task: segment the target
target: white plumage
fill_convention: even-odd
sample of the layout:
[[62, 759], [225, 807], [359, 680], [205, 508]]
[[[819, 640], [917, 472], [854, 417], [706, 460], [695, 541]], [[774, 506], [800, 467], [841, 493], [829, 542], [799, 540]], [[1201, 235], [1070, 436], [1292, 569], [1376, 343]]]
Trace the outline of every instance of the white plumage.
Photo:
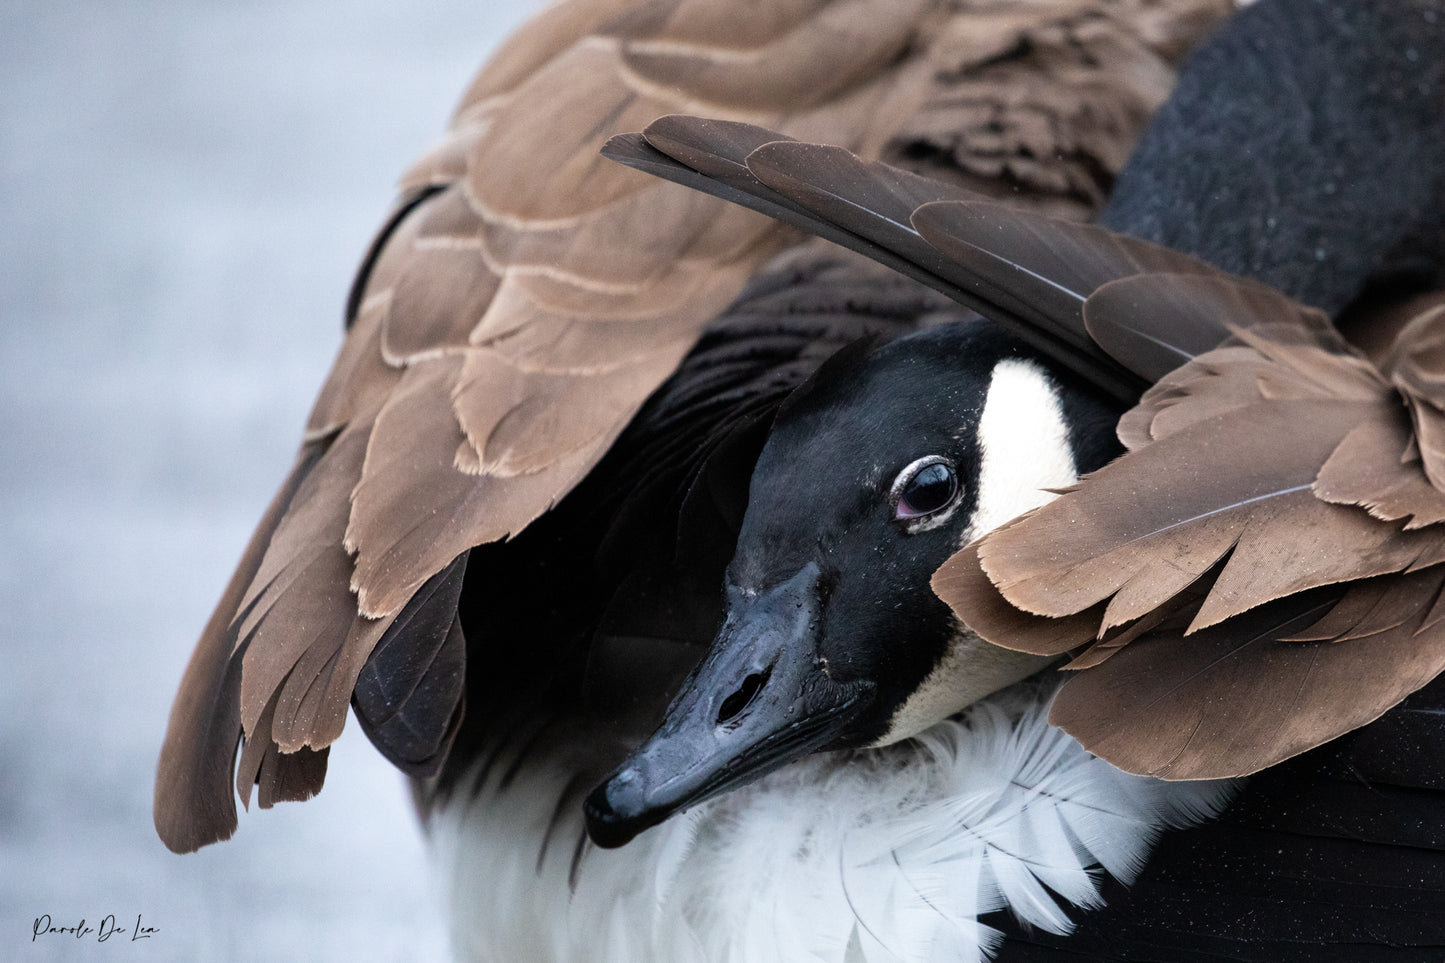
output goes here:
[[619, 850], [585, 848], [568, 885], [581, 830], [580, 806], [564, 807], [541, 860], [538, 853], [572, 770], [563, 753], [534, 754], [505, 789], [498, 788], [505, 765], [496, 765], [475, 799], [461, 793], [433, 821], [433, 839], [443, 864], [457, 954], [462, 959], [515, 963], [639, 963], [643, 961], [741, 963], [971, 961], [985, 958], [994, 935], [977, 917], [1005, 906], [1028, 924], [1059, 933], [1070, 927], [1061, 900], [1080, 907], [1097, 904], [1101, 871], [1128, 883], [1137, 874], [1159, 832], [1216, 815], [1231, 794], [1231, 782], [1170, 783], [1129, 775], [1084, 752], [1072, 738], [1046, 724], [1051, 687], [1032, 681], [1004, 691], [902, 743], [879, 749], [816, 755], [668, 821]]

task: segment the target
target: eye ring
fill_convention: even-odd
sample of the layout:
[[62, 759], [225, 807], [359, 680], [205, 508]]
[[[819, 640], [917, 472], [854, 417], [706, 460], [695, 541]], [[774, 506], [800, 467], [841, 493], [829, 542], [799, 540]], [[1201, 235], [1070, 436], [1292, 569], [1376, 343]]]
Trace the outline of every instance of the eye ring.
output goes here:
[[889, 490], [889, 504], [893, 520], [899, 523], [911, 534], [930, 530], [946, 523], [961, 502], [964, 489], [953, 461], [941, 455], [930, 455], [916, 459], [899, 472]]

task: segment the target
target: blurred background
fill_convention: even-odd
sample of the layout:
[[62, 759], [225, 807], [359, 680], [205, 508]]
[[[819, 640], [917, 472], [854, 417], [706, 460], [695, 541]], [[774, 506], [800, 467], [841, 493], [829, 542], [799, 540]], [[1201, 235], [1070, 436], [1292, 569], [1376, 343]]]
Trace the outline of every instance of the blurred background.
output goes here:
[[[0, 959], [432, 960], [445, 955], [446, 937], [403, 779], [377, 756], [353, 724], [332, 754], [326, 790], [314, 801], [244, 814], [236, 838], [192, 856], [174, 856], [155, 838], [150, 812], [153, 771], [170, 703], [186, 659], [252, 528], [291, 461], [308, 408], [340, 340], [342, 307], [354, 266], [391, 203], [395, 177], [439, 135], [471, 72], [535, 2], [435, 0], [423, 5], [364, 0], [65, 0], [0, 4]], [[159, 928], [150, 940], [31, 937], [35, 918], [48, 914], [56, 925], [115, 923]]]

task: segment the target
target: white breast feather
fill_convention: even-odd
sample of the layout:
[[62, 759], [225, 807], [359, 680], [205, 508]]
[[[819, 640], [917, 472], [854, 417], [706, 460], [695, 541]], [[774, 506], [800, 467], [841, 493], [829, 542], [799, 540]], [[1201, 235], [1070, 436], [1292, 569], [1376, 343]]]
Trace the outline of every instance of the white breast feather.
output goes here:
[[984, 959], [997, 934], [977, 922], [978, 916], [1007, 906], [1021, 920], [1054, 933], [1069, 931], [1061, 900], [1080, 907], [1097, 905], [1101, 870], [1125, 882], [1133, 881], [1162, 829], [1196, 822], [1219, 812], [1231, 792], [1231, 783], [1170, 783], [1127, 774], [1092, 756], [1046, 721], [1049, 692], [1031, 681], [1006, 690], [896, 746], [811, 756], [751, 785], [675, 817], [617, 851], [586, 848], [572, 891], [567, 877], [581, 828], [580, 805], [568, 807], [539, 866], [539, 845], [571, 770], [558, 760], [531, 761], [504, 791], [492, 776], [475, 799], [455, 802], [437, 814], [432, 836], [448, 889], [456, 952], [461, 959], [507, 963], [798, 963], [803, 960], [848, 963], [960, 963]]

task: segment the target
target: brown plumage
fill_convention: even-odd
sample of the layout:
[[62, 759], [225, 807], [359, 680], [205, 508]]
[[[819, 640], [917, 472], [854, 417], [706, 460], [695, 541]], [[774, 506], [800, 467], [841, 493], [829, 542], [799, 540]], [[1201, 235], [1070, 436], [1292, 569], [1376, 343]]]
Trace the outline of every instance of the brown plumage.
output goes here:
[[[1236, 328], [1228, 344], [1200, 354], [1159, 381], [1121, 421], [1118, 433], [1130, 452], [1045, 508], [994, 531], [939, 572], [934, 585], [962, 616], [994, 642], [1029, 651], [1059, 654], [1097, 638], [1070, 667], [1084, 670], [1061, 692], [1053, 718], [1089, 747], [1124, 768], [1172, 778], [1205, 778], [1256, 771], [1372, 720], [1445, 668], [1438, 609], [1445, 535], [1437, 526], [1445, 498], [1427, 479], [1408, 415], [1429, 402], [1429, 368], [1401, 377], [1401, 365], [1429, 365], [1429, 347], [1441, 331], [1439, 307], [1428, 303], [1403, 325], [1377, 369], [1313, 312], [1257, 285], [1225, 279], [1143, 274], [1101, 285], [1084, 303], [1091, 334], [1159, 322], [1200, 331], [1205, 316]], [[1051, 638], [1031, 642], [1019, 633], [1020, 612], [1063, 620]], [[1322, 591], [1211, 633], [1192, 634], [1311, 588]], [[1011, 617], [991, 594], [1015, 607]]]
[[[758, 130], [729, 134], [715, 122], [669, 117], [660, 131], [614, 141], [611, 156], [686, 182], [695, 158], [748, 172], [757, 185], [746, 202], [871, 253], [1009, 326], [1107, 392], [1155, 382], [1119, 423], [1126, 453], [1047, 504], [982, 536], [937, 572], [933, 587], [970, 628], [997, 645], [1044, 656], [1075, 655], [1051, 717], [1092, 751], [1130, 771], [1178, 779], [1220, 778], [1254, 772], [1372, 721], [1445, 668], [1445, 491], [1432, 480], [1445, 392], [1445, 314], [1436, 295], [1383, 307], [1377, 320], [1366, 302], [1355, 306], [1351, 329], [1389, 328], [1394, 338], [1376, 338], [1374, 361], [1343, 339], [1323, 313], [1187, 256], [1098, 228], [1015, 211], [848, 156], [846, 151], [773, 138]], [[725, 186], [738, 189], [748, 179], [734, 174]]]
[[[235, 785], [244, 799], [258, 782], [261, 805], [312, 795], [324, 779], [326, 747], [339, 736], [354, 696], [368, 732], [388, 756], [419, 775], [439, 767], [462, 710], [459, 661], [466, 647], [458, 626], [414, 616], [437, 591], [457, 591], [467, 549], [516, 534], [575, 486], [758, 267], [797, 238], [771, 221], [612, 164], [597, 155], [606, 139], [677, 111], [704, 112], [846, 146], [865, 157], [903, 160], [931, 175], [1078, 219], [1097, 207], [1144, 121], [1167, 94], [1178, 58], [1229, 6], [1228, 0], [1053, 0], [1024, 7], [999, 0], [801, 0], [758, 7], [714, 0], [574, 0], [548, 10], [517, 32], [473, 81], [444, 140], [404, 177], [402, 203], [376, 241], [352, 293], [348, 335], [311, 415], [301, 457], [254, 537], [191, 660], [174, 706], [157, 778], [154, 819], [166, 845], [183, 852], [230, 835], [237, 825], [231, 779], [244, 733]], [[430, 731], [418, 734], [395, 725], [393, 698], [409, 699]]]
[[[1054, 719], [1093, 750], [1126, 769], [1175, 778], [1205, 778], [1256, 771], [1372, 720], [1445, 668], [1445, 636], [1439, 623], [1445, 536], [1437, 524], [1443, 494], [1430, 485], [1411, 445], [1406, 400], [1380, 372], [1338, 338], [1307, 325], [1278, 325], [1279, 314], [1237, 314], [1235, 342], [1198, 356], [1150, 390], [1120, 426], [1130, 452], [1039, 511], [1000, 528], [937, 573], [938, 592], [987, 638], [1010, 647], [1059, 653], [1100, 638], [1054, 705]], [[1076, 636], [1030, 644], [1013, 633], [1015, 616], [1000, 612], [994, 592], [1020, 613], [1072, 620]], [[1131, 640], [1111, 638], [1109, 633], [1164, 608], [1170, 619]], [[1149, 286], [1139, 279], [1135, 306], [1148, 311]], [[1299, 605], [1268, 604], [1294, 596]]]

